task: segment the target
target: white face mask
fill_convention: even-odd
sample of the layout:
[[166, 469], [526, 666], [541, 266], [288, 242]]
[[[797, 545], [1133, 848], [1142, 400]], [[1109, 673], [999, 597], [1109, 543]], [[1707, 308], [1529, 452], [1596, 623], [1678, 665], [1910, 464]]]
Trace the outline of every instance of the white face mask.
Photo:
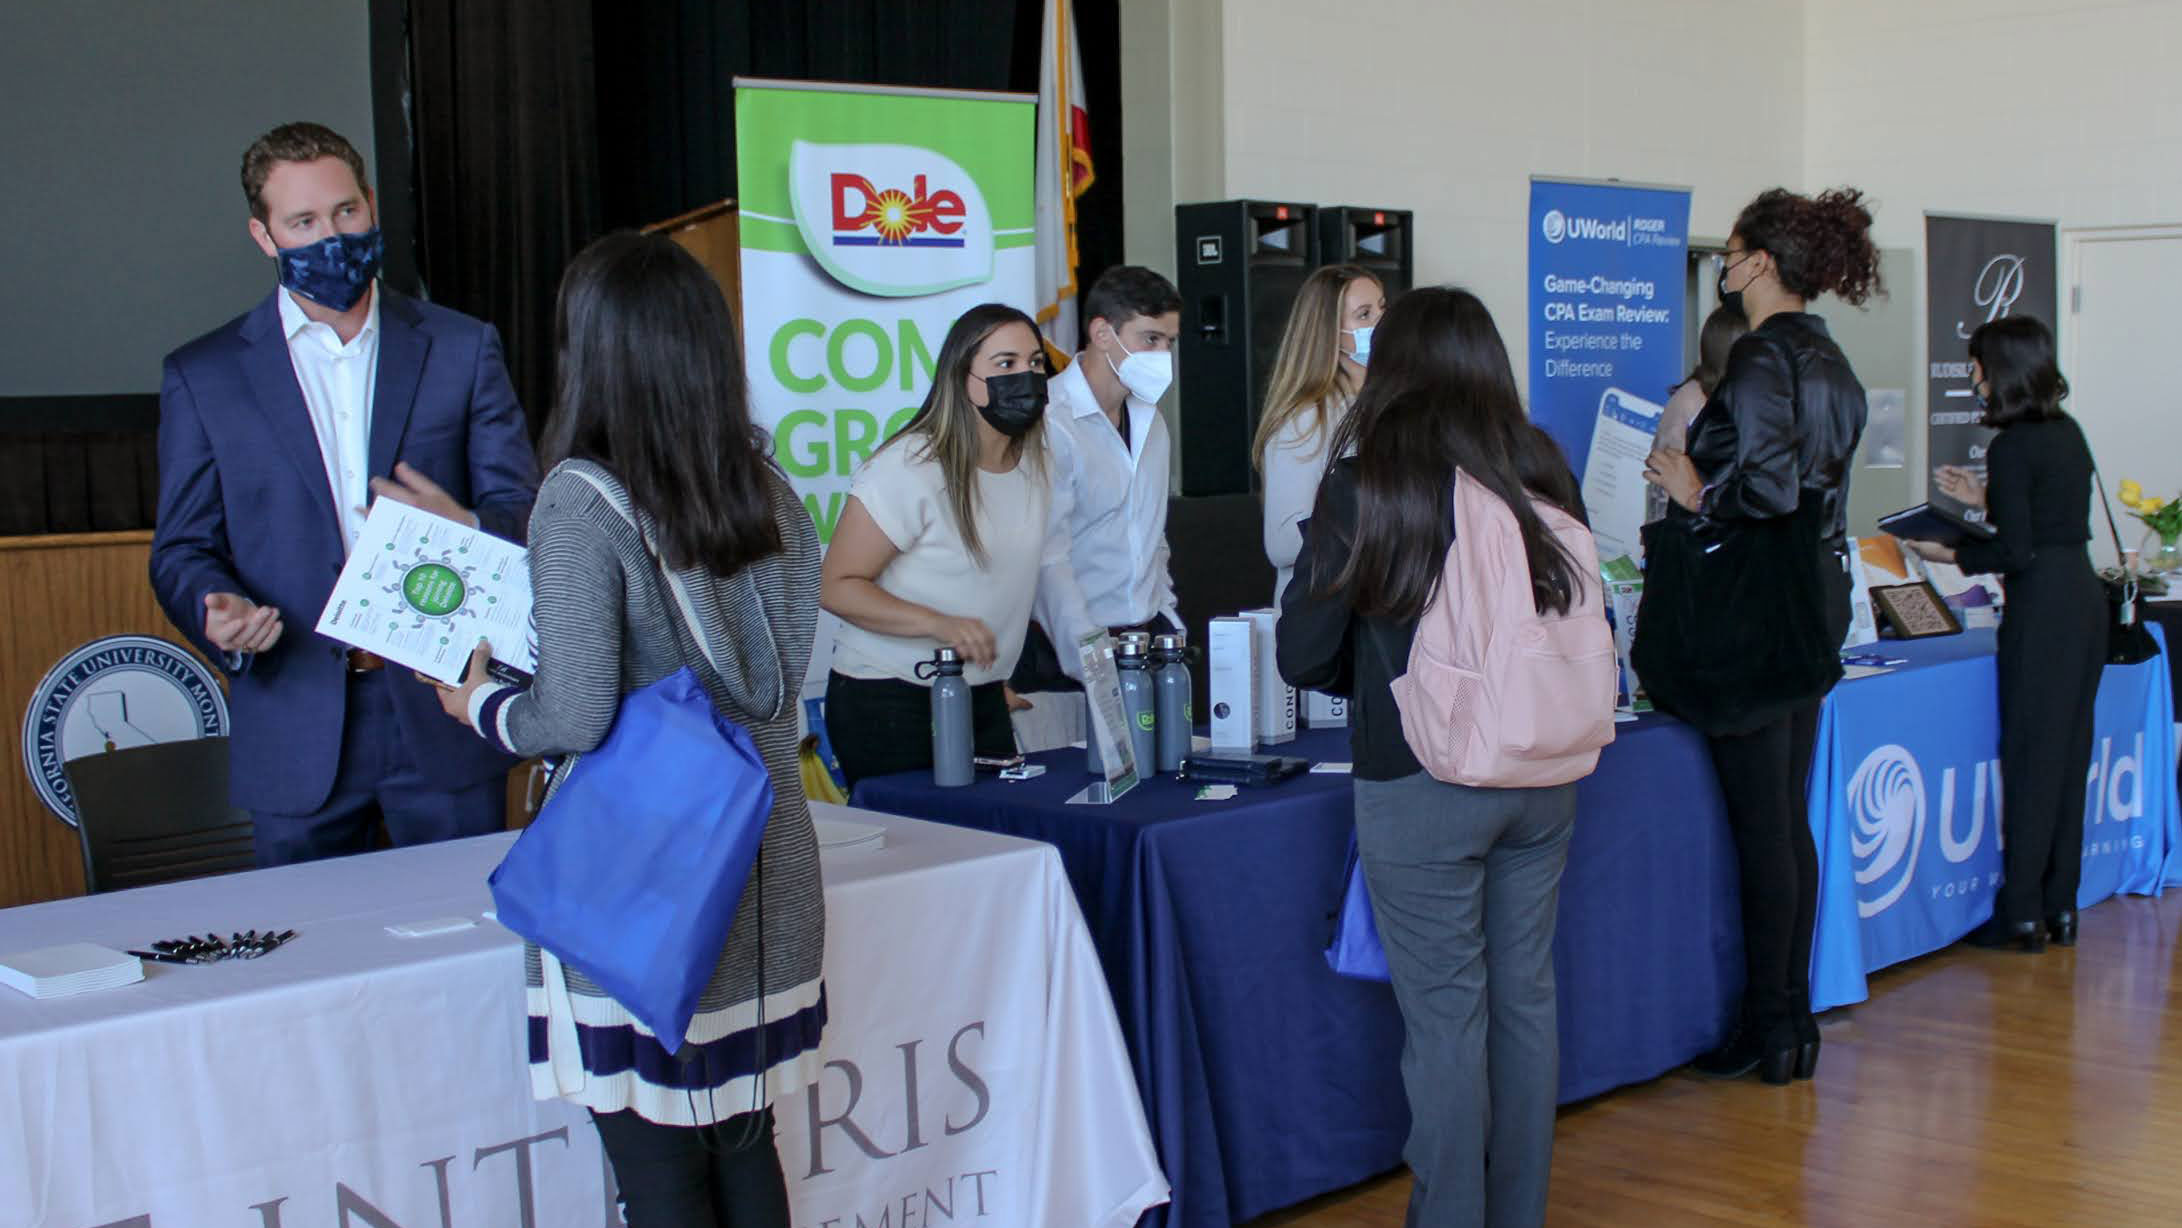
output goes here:
[[1367, 325], [1351, 330], [1341, 330], [1353, 337], [1354, 351], [1348, 356], [1359, 365], [1368, 365], [1374, 326]]
[[1117, 366], [1108, 358], [1109, 365], [1131, 395], [1155, 405], [1173, 381], [1173, 356], [1171, 352], [1159, 351], [1130, 352], [1116, 333], [1116, 344], [1120, 345], [1125, 355], [1124, 360]]

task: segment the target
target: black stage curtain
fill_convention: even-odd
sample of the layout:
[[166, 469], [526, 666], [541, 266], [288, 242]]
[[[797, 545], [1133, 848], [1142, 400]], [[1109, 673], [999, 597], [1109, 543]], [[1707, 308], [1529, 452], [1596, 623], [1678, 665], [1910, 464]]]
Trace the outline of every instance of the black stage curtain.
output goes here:
[[[495, 323], [507, 344], [510, 368], [535, 432], [551, 407], [554, 291], [568, 258], [602, 232], [648, 225], [736, 195], [732, 80], [748, 76], [1035, 93], [1038, 81], [1042, 0], [805, 0], [799, 3], [699, 0], [374, 0], [374, 33], [406, 27], [406, 58], [379, 57], [374, 79], [382, 128], [410, 125], [392, 142], [381, 132], [382, 183], [393, 189], [409, 171], [419, 276], [431, 299]], [[1095, 183], [1078, 204], [1083, 283], [1122, 257], [1122, 178], [1118, 0], [1080, 0], [1074, 5], [1092, 121]], [[397, 221], [405, 203], [386, 199], [382, 210]], [[413, 165], [398, 167], [404, 135]], [[385, 105], [389, 96], [409, 100], [407, 109]]]
[[105, 396], [0, 397], [0, 536], [139, 530], [153, 527], [157, 499], [156, 448], [157, 396], [149, 393]]
[[419, 270], [424, 290], [433, 301], [484, 319], [500, 329], [510, 370], [535, 437], [552, 405], [554, 362], [553, 317], [557, 284], [568, 259], [602, 231], [591, 0], [407, 0], [407, 66]]
[[[805, 0], [795, 3], [718, 0], [633, 0], [595, 8], [594, 35], [598, 66], [599, 167], [604, 221], [608, 227], [640, 227], [737, 195], [732, 80], [738, 76], [1036, 93], [1044, 0]], [[1118, 0], [1077, 0], [1074, 6], [1092, 128], [1096, 181], [1079, 203], [1079, 250], [1085, 281], [1122, 257], [1122, 183]]]

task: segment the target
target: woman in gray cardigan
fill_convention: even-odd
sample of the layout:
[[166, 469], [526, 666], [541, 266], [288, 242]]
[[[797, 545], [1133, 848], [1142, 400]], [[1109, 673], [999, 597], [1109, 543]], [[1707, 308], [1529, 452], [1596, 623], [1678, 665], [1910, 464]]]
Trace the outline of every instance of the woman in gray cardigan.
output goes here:
[[751, 423], [735, 322], [718, 286], [694, 259], [666, 238], [621, 234], [597, 241], [569, 266], [559, 296], [559, 406], [542, 447], [555, 466], [541, 487], [529, 529], [538, 666], [527, 688], [504, 687], [485, 678], [482, 648], [462, 686], [443, 692], [448, 712], [509, 753], [525, 757], [582, 754], [602, 744], [625, 694], [691, 666], [720, 711], [750, 732], [769, 771], [776, 801], [730, 933], [681, 1051], [669, 1052], [604, 991], [533, 945], [525, 947], [531, 1070], [539, 1098], [564, 1097], [590, 1108], [618, 1181], [629, 1226], [790, 1224], [769, 1106], [773, 1095], [802, 1089], [816, 1076], [827, 1008], [821, 976], [824, 918], [817, 843], [798, 767], [796, 701], [809, 664], [819, 603], [819, 548], [812, 524]]

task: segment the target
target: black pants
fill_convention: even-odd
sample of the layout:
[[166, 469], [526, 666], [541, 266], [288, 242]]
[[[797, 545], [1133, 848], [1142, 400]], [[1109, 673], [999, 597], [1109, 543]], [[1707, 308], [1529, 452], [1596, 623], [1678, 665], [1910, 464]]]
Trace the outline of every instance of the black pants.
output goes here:
[[[851, 792], [860, 781], [872, 777], [929, 769], [933, 766], [930, 687], [894, 679], [856, 679], [834, 672], [828, 679], [825, 720], [829, 739]], [[1017, 754], [1012, 722], [1001, 683], [995, 682], [972, 688], [974, 754], [983, 757], [1005, 758]]]
[[[1009, 684], [1018, 694], [1082, 692], [1082, 683], [1065, 672], [1059, 650], [1041, 624], [1034, 621], [1028, 626], [1023, 647]], [[1131, 627], [1110, 627], [1108, 632], [1118, 640], [1125, 633], [1142, 632], [1153, 635], [1170, 634], [1181, 630], [1160, 613], [1145, 623]], [[1068, 650], [1073, 654], [1076, 646], [1071, 645]]]
[[1743, 1001], [1743, 1023], [1762, 1032], [1789, 1024], [1807, 1008], [1810, 960], [1818, 881], [1817, 856], [1809, 819], [1807, 788], [1822, 700], [1815, 701], [1751, 733], [1708, 738], [1738, 855], [1747, 981]]
[[2083, 549], [2041, 548], [2030, 568], [2005, 576], [2006, 608], [1998, 646], [2002, 776], [2003, 878], [1993, 916], [2004, 924], [2034, 921], [2075, 908], [2080, 881], [2088, 770], [2093, 750], [2095, 697], [2105, 662], [2107, 612], [2102, 588]]
[[[791, 1221], [785, 1183], [775, 1145], [773, 1116], [769, 1108], [758, 1113], [739, 1115], [714, 1126], [693, 1128], [656, 1124], [630, 1111], [592, 1115], [618, 1186], [624, 1221], [629, 1228], [790, 1228]], [[751, 1143], [737, 1151], [736, 1143]]]

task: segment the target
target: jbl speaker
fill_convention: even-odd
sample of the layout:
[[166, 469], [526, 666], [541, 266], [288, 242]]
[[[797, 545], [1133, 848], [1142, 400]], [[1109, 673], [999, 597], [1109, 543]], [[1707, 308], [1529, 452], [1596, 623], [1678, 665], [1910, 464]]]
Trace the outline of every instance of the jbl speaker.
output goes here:
[[1320, 207], [1315, 216], [1319, 262], [1326, 265], [1348, 263], [1368, 269], [1381, 283], [1390, 301], [1413, 285], [1412, 218], [1411, 211], [1350, 206]]
[[1312, 205], [1238, 200], [1176, 206], [1178, 286], [1183, 302], [1178, 372], [1182, 494], [1189, 496], [1247, 493], [1253, 489], [1251, 440], [1291, 305], [1303, 281], [1318, 264]]

